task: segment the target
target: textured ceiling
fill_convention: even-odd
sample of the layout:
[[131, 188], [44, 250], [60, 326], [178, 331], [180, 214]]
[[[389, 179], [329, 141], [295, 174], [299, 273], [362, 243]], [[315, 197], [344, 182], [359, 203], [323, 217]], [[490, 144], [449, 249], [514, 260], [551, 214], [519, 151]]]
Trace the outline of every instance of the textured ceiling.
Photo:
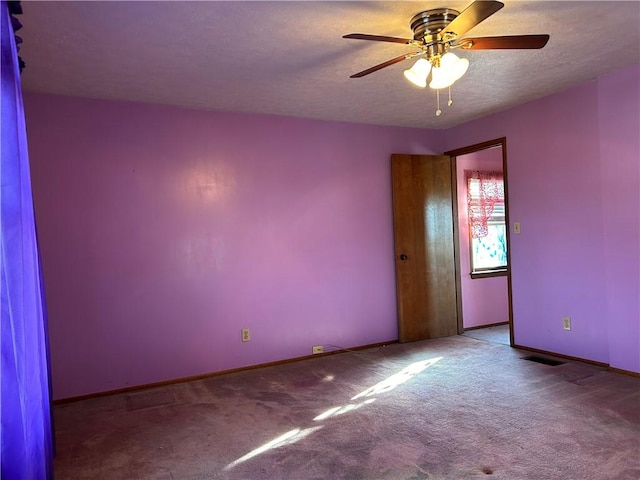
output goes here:
[[342, 39], [342, 35], [354, 32], [411, 38], [409, 19], [416, 13], [430, 8], [447, 7], [463, 11], [471, 1], [440, 0], [436, 1], [355, 2], [265, 1], [162, 1], [90, 2], [23, 1], [21, 54], [27, 65], [23, 75], [23, 90], [95, 98], [129, 100], [228, 111], [254, 112], [339, 121], [431, 128], [445, 128], [586, 82], [613, 70], [640, 63], [640, 3], [636, 1], [537, 1], [504, 0], [505, 7], [470, 31], [467, 36], [487, 36], [546, 33], [552, 37], [543, 50], [506, 50], [465, 51], [460, 54], [470, 60], [469, 72], [453, 86], [454, 106], [444, 107], [441, 117], [435, 117], [435, 91], [414, 87], [405, 80], [401, 72], [413, 64], [409, 59], [357, 80], [348, 76], [414, 49], [405, 45]]

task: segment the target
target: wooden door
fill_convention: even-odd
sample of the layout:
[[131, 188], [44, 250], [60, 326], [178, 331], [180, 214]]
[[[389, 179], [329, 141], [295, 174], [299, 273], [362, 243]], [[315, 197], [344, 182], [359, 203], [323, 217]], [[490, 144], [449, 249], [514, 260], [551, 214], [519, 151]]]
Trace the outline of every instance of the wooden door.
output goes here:
[[454, 242], [452, 169], [450, 156], [401, 155], [393, 154], [392, 159], [393, 202], [395, 242], [395, 255], [399, 332], [399, 341], [403, 342], [458, 334]]

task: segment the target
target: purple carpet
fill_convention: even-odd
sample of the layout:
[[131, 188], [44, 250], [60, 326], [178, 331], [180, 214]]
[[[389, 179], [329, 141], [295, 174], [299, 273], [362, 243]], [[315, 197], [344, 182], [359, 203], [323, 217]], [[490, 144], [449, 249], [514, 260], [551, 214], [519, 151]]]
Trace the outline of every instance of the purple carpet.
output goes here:
[[462, 336], [445, 338], [338, 354], [165, 387], [65, 404], [55, 407], [57, 450], [56, 479], [151, 479], [155, 480], [238, 479], [316, 480], [339, 479], [463, 479], [556, 480], [638, 480], [640, 476], [640, 379], [570, 360], [555, 367], [522, 358], [532, 355], [501, 344]]

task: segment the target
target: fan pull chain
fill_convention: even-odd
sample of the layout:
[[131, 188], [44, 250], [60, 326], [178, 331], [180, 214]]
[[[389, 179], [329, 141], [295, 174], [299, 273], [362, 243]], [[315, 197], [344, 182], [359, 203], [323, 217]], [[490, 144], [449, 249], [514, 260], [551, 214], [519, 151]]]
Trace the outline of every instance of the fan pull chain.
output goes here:
[[[442, 112], [440, 108], [440, 89], [436, 89], [437, 110], [435, 111], [436, 116], [440, 116]], [[451, 86], [449, 86], [448, 89], [448, 100], [447, 105], [450, 106], [454, 103], [453, 102], [451, 94]]]

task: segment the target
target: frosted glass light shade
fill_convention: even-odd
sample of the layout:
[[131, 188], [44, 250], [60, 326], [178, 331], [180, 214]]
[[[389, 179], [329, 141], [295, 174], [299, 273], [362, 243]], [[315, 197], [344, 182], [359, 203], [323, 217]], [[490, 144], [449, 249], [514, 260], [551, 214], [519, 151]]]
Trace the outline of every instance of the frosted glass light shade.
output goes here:
[[417, 60], [415, 64], [409, 69], [404, 71], [404, 76], [412, 83], [417, 86], [422, 88], [426, 87], [426, 80], [428, 75], [431, 68], [431, 63], [427, 60], [422, 58]]
[[440, 59], [440, 67], [434, 67], [432, 70], [432, 79], [428, 86], [433, 89], [442, 89], [450, 86], [465, 74], [469, 65], [468, 59], [460, 59], [455, 54], [448, 52]]

